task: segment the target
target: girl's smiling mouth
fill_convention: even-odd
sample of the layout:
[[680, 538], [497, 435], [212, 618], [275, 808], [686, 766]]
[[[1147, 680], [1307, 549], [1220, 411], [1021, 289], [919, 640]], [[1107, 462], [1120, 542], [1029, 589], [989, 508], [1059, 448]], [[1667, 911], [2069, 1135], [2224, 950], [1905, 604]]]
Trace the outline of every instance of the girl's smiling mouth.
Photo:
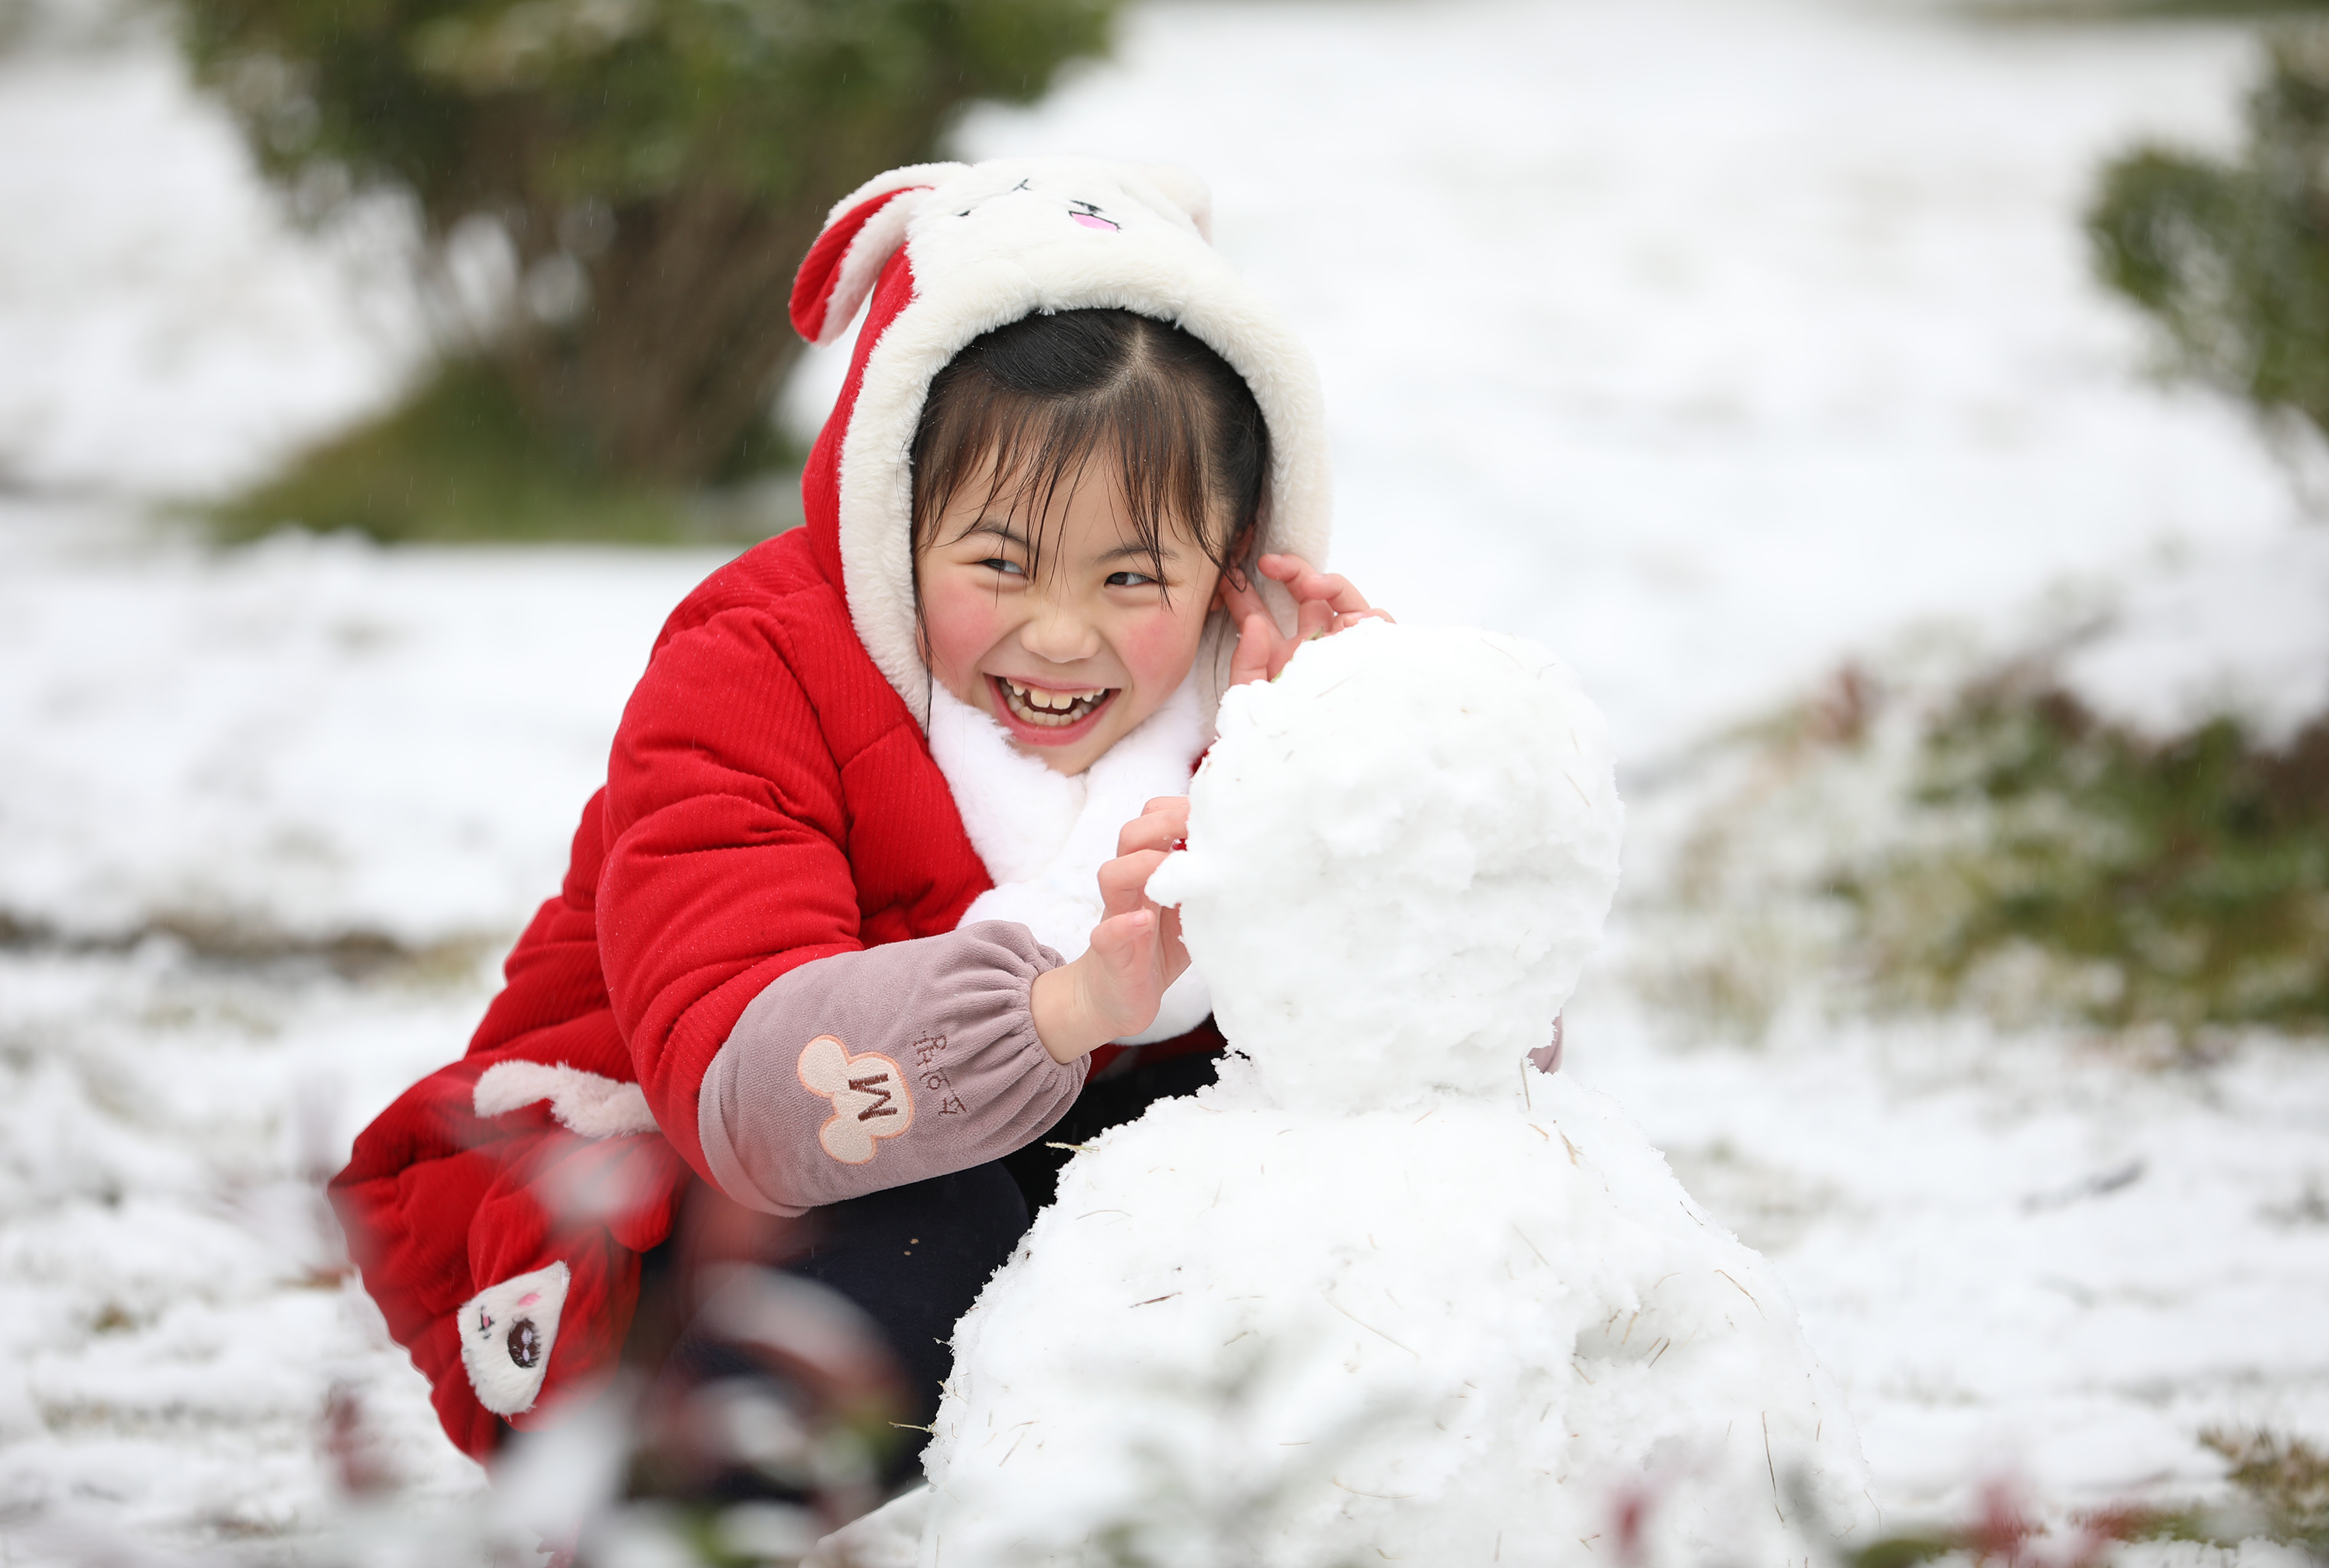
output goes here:
[[1063, 745], [1078, 740], [1117, 695], [1116, 688], [1054, 689], [1034, 686], [990, 673], [987, 679], [996, 699], [996, 710], [1009, 729], [1024, 740], [1035, 745]]

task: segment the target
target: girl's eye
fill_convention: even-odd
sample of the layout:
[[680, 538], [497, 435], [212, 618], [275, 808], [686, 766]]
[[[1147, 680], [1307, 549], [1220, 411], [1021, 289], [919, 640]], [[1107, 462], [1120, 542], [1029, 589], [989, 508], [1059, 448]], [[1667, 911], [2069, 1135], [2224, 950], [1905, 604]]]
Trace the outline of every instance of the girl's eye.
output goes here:
[[1114, 587], [1139, 587], [1156, 585], [1158, 579], [1153, 576], [1127, 570], [1110, 574], [1106, 580], [1108, 586]]
[[1007, 575], [1023, 575], [1023, 568], [1014, 562], [1006, 559], [991, 557], [978, 562], [979, 566]]

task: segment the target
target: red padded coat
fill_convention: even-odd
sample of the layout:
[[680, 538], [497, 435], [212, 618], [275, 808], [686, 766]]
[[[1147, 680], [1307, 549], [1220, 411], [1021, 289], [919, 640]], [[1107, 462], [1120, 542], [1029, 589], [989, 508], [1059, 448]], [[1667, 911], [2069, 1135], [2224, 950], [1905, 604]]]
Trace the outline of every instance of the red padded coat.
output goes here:
[[[482, 1286], [562, 1260], [573, 1270], [542, 1400], [608, 1366], [627, 1327], [640, 1253], [667, 1235], [689, 1164], [702, 1173], [695, 1102], [701, 1077], [747, 1004], [777, 975], [830, 953], [952, 931], [970, 901], [990, 885], [915, 719], [857, 643], [837, 584], [838, 567], [812, 524], [759, 547], [709, 577], [670, 617], [620, 725], [605, 787], [585, 805], [562, 890], [542, 906], [506, 962], [506, 981], [462, 1059], [414, 1085], [365, 1131], [332, 1190], [368, 1289], [426, 1376], [448, 1435], [473, 1455], [491, 1451], [499, 1426], [464, 1376], [455, 1313]], [[486, 1120], [471, 1108], [477, 1076], [511, 1059], [563, 1065], [641, 1085], [664, 1132], [587, 1140], [559, 1127], [543, 1103]]]

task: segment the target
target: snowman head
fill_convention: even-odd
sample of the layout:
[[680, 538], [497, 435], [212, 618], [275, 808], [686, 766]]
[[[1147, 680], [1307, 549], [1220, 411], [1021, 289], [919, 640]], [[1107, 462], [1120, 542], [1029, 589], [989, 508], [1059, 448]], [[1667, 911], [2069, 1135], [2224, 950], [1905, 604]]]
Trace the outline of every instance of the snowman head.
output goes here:
[[1219, 739], [1193, 783], [1188, 846], [1151, 878], [1152, 896], [1180, 906], [1189, 947], [1208, 982], [1221, 1028], [1280, 1104], [1347, 1110], [1398, 1107], [1436, 1094], [1508, 1094], [1525, 1053], [1542, 1045], [1598, 937], [1616, 886], [1622, 818], [1601, 718], [1570, 671], [1535, 643], [1484, 631], [1420, 629], [1369, 622], [1304, 647], [1276, 681], [1236, 687], [1222, 700]]

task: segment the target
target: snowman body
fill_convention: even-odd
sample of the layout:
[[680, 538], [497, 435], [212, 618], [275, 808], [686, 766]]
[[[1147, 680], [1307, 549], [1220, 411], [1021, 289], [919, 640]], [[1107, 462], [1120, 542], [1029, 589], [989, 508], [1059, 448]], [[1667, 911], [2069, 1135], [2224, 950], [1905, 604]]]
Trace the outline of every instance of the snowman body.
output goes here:
[[1641, 1132], [1602, 1094], [1528, 1066], [1591, 947], [1614, 888], [1621, 818], [1598, 718], [1567, 671], [1531, 644], [1485, 634], [1365, 625], [1305, 649], [1278, 682], [1231, 693], [1217, 745], [1193, 787], [1190, 850], [1160, 870], [1151, 890], [1179, 906], [1234, 1056], [1216, 1085], [1107, 1133], [1067, 1166], [1054, 1201], [956, 1331], [956, 1367], [925, 1460], [932, 1482], [919, 1551], [923, 1564], [1329, 1564], [1801, 1561], [1807, 1537], [1851, 1529], [1869, 1510], [1856, 1436], [1768, 1264], [1697, 1209]]

